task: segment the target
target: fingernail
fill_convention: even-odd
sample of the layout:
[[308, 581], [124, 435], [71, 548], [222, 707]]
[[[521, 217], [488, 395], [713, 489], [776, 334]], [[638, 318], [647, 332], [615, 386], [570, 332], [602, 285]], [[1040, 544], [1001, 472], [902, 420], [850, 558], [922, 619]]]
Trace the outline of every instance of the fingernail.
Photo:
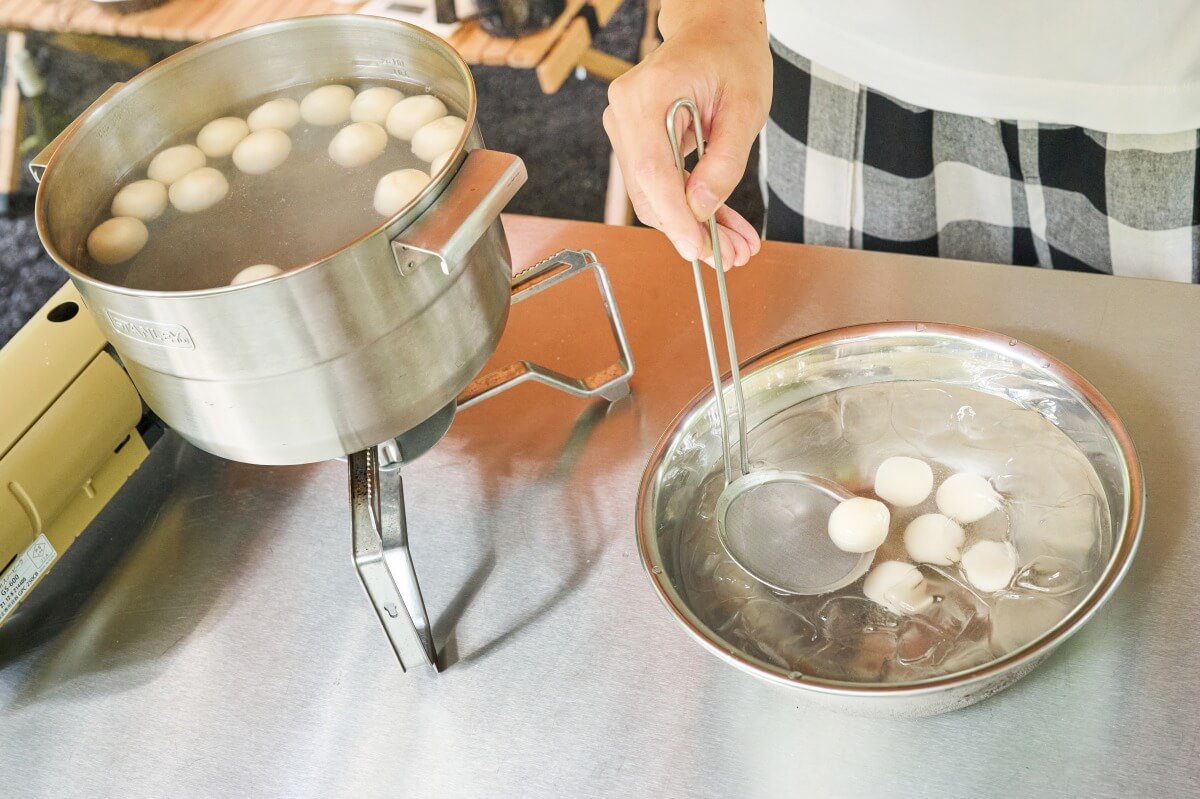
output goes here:
[[693, 187], [691, 193], [692, 203], [695, 211], [703, 218], [707, 218], [713, 215], [716, 211], [720, 203], [719, 199], [702, 183]]
[[696, 260], [698, 253], [698, 247], [692, 242], [684, 240], [675, 240], [673, 244], [682, 257], [687, 260], [692, 261]]

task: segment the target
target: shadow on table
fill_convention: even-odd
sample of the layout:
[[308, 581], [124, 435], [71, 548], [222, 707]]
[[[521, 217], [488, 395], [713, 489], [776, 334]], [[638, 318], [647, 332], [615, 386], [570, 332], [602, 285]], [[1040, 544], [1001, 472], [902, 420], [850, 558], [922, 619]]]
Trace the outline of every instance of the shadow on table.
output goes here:
[[[269, 526], [261, 523], [287, 500], [287, 491], [272, 489], [270, 470], [229, 463], [196, 450], [170, 434], [153, 449], [148, 460], [32, 594], [29, 606], [0, 630], [0, 669], [19, 668], [19, 661], [26, 660], [28, 669], [14, 694], [13, 709], [33, 703], [90, 674], [109, 673], [104, 690], [118, 692], [152, 680], [168, 666], [172, 650], [194, 632], [241, 570], [246, 569]], [[241, 500], [253, 496], [254, 513], [244, 513]]]
[[[556, 555], [566, 553], [571, 556], [569, 568], [554, 591], [524, 613], [505, 631], [467, 653], [459, 653], [455, 629], [467, 609], [496, 565], [496, 548], [489, 541], [484, 557], [455, 597], [434, 624], [435, 642], [443, 642], [439, 648], [439, 661], [442, 669], [459, 662], [468, 662], [483, 658], [538, 620], [583, 582], [593, 562], [605, 545], [605, 539], [575, 542], [575, 547], [563, 547]], [[627, 398], [613, 404], [603, 401], [592, 402], [578, 416], [549, 473], [537, 477], [522, 505], [525, 509], [537, 505], [537, 495], [546, 491], [557, 492], [562, 484], [569, 480], [587, 443], [597, 426], [611, 414], [629, 411], [631, 400]], [[586, 519], [595, 516], [585, 498], [583, 507], [578, 506], [582, 492], [568, 491], [571, 507], [566, 508], [571, 518], [563, 518], [563, 526], [586, 531], [587, 524], [571, 525], [573, 519]], [[513, 512], [512, 506], [501, 508], [512, 498], [492, 496], [486, 499], [481, 518], [496, 519]]]

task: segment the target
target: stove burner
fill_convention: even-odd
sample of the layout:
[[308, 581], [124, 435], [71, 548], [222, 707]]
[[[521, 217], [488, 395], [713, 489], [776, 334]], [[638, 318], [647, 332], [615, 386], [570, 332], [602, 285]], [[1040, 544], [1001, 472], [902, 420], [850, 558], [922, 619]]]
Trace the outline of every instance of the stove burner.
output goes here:
[[516, 303], [583, 272], [593, 271], [618, 349], [618, 362], [586, 378], [574, 378], [524, 360], [477, 378], [462, 393], [426, 421], [390, 441], [349, 456], [348, 467], [355, 568], [403, 670], [419, 666], [429, 666], [438, 671], [437, 653], [431, 626], [408, 547], [401, 468], [433, 447], [448, 431], [457, 409], [463, 409], [529, 380], [552, 386], [576, 397], [600, 397], [612, 403], [628, 395], [634, 364], [606, 271], [591, 252], [565, 250], [516, 276], [512, 285], [512, 303]]
[[[379, 446], [388, 448], [387, 457], [392, 461], [410, 463], [425, 453], [441, 440], [449, 429], [456, 413], [458, 405], [457, 400], [453, 400], [424, 422], [396, 437], [394, 441]], [[391, 452], [393, 442], [396, 450]]]

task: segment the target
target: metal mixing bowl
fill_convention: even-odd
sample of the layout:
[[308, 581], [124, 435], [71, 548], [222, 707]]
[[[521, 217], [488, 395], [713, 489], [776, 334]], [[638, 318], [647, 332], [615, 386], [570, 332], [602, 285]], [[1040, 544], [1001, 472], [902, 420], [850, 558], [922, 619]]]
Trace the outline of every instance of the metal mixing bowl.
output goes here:
[[917, 682], [867, 683], [825, 679], [788, 670], [750, 654], [702, 622], [683, 590], [687, 559], [680, 557], [678, 542], [683, 523], [695, 514], [703, 480], [712, 473], [720, 458], [720, 439], [712, 391], [703, 392], [682, 411], [656, 446], [646, 469], [639, 493], [637, 527], [640, 552], [656, 591], [672, 614], [696, 641], [726, 662], [764, 680], [798, 689], [814, 700], [838, 710], [871, 716], [918, 716], [946, 712], [982, 700], [1019, 680], [1086, 622], [1111, 595], [1130, 566], [1141, 532], [1144, 516], [1144, 489], [1140, 465], [1126, 430], [1109, 403], [1089, 383], [1063, 363], [1015, 339], [982, 330], [931, 323], [899, 322], [856, 326], [825, 332], [783, 346], [756, 358], [742, 368], [751, 441], [754, 428], [784, 410], [813, 397], [852, 386], [898, 381], [932, 381], [963, 386], [1001, 396], [1038, 411], [1072, 440], [1096, 470], [1110, 510], [1111, 534], [1098, 580], [1065, 618], [1028, 644], [994, 660], [967, 670]]

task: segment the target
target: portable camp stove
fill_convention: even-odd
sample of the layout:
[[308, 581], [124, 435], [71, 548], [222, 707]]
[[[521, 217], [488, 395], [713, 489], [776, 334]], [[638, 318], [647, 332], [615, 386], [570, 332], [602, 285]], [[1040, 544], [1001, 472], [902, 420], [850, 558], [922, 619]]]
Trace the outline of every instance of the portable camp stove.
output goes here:
[[606, 271], [591, 252], [566, 250], [519, 274], [513, 284], [512, 303], [517, 303], [589, 270], [594, 275], [618, 350], [618, 359], [612, 365], [585, 378], [575, 378], [524, 360], [478, 378], [452, 402], [429, 419], [390, 442], [348, 456], [354, 563], [359, 577], [403, 669], [419, 666], [438, 668], [435, 641], [409, 549], [401, 469], [435, 445], [449, 429], [456, 412], [527, 381], [538, 382], [580, 398], [600, 397], [612, 403], [628, 395], [634, 364]]
[[[19, 387], [0, 398], [0, 482], [10, 488], [0, 496], [5, 523], [0, 524], [0, 623], [15, 610], [140, 465], [162, 426], [141, 406], [134, 387], [113, 356], [69, 283], [52, 299], [0, 353], [0, 382]], [[515, 276], [511, 300], [515, 304], [589, 270], [594, 275], [619, 353], [615, 363], [585, 378], [574, 378], [525, 360], [477, 377], [458, 397], [422, 423], [396, 438], [347, 457], [355, 569], [403, 669], [439, 665], [432, 629], [409, 550], [401, 469], [434, 446], [447, 432], [457, 412], [526, 381], [540, 382], [577, 397], [615, 401], [627, 395], [634, 364], [606, 271], [591, 252], [567, 250]]]

